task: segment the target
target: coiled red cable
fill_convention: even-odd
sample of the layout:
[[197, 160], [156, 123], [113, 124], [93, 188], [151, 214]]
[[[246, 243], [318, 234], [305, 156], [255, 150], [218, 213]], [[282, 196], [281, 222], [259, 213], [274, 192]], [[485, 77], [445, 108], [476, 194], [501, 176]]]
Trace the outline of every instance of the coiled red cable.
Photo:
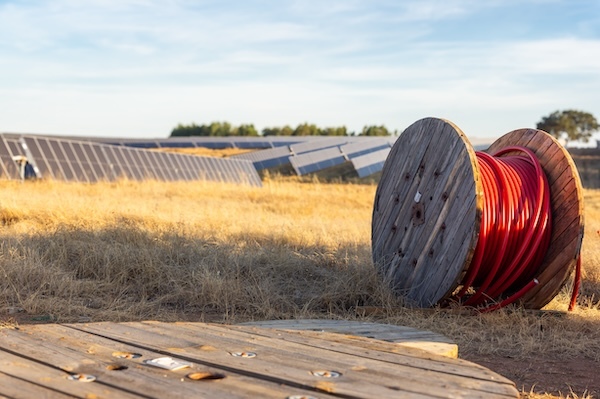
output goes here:
[[[552, 221], [549, 183], [535, 154], [529, 148], [513, 146], [504, 149], [492, 155], [482, 152], [476, 152], [480, 170], [484, 201], [479, 237], [471, 264], [461, 282], [462, 288], [455, 296], [465, 305], [478, 307], [482, 311], [490, 311], [507, 305], [519, 299], [539, 283], [535, 276], [547, 252], [551, 237]], [[574, 304], [578, 287], [579, 261], [570, 309]]]

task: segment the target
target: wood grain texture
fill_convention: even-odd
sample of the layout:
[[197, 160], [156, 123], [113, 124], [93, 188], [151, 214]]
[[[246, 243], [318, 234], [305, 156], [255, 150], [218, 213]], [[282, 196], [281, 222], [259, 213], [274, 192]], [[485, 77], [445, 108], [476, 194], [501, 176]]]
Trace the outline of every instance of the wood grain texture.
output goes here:
[[451, 122], [435, 118], [427, 118], [416, 122], [405, 130], [395, 143], [386, 161], [376, 193], [372, 223], [372, 246], [374, 262], [384, 279], [388, 281], [396, 293], [406, 298], [408, 304], [424, 307], [433, 306], [453, 291], [469, 266], [477, 241], [483, 205], [482, 191], [475, 153], [463, 132]]
[[[154, 398], [174, 397], [225, 398], [284, 398], [294, 395], [322, 398], [431, 398], [435, 397], [518, 398], [518, 393], [511, 381], [475, 364], [369, 338], [311, 331], [285, 331], [249, 326], [232, 326], [192, 323], [133, 322], [129, 323], [102, 323], [59, 325], [26, 325], [13, 330], [0, 330], [0, 382], [22, 381], [23, 389], [21, 394], [12, 390], [0, 391], [9, 397]], [[166, 356], [189, 363], [191, 368], [174, 371], [165, 370], [147, 365], [144, 360]], [[225, 377], [217, 380], [193, 381], [186, 377], [189, 372], [216, 374]], [[67, 377], [74, 373], [93, 375], [97, 380], [87, 383], [69, 381]], [[117, 358], [114, 353], [137, 353], [141, 357]], [[325, 378], [318, 375], [320, 371], [341, 374], [336, 378]], [[232, 356], [238, 352], [253, 353], [254, 357]]]
[[245, 325], [282, 330], [306, 330], [327, 333], [335, 333], [362, 337], [390, 342], [399, 345], [424, 350], [436, 354], [453, 358], [458, 358], [458, 345], [445, 336], [428, 331], [420, 330], [409, 327], [377, 323], [337, 320], [307, 319], [295, 319], [291, 320], [272, 320], [243, 323], [240, 325]]
[[581, 181], [575, 164], [569, 153], [558, 141], [548, 134], [540, 130], [534, 129], [519, 129], [504, 135], [491, 145], [487, 152], [492, 154], [507, 146], [522, 146], [531, 149], [536, 155], [546, 175], [550, 185], [553, 221], [551, 242], [547, 253], [536, 275], [540, 283], [521, 299], [525, 307], [535, 309], [540, 309], [552, 300], [566, 282], [573, 271], [579, 255], [583, 238], [584, 225], [583, 192]]

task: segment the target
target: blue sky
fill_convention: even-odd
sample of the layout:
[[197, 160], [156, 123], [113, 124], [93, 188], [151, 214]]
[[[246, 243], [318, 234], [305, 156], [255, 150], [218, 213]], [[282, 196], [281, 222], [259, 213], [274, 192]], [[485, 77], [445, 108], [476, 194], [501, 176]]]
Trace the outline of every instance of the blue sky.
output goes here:
[[321, 127], [346, 125], [350, 131], [360, 131], [364, 125], [381, 125], [401, 131], [419, 118], [434, 116], [451, 119], [471, 137], [495, 137], [517, 128], [532, 127], [544, 116], [558, 109], [580, 109], [600, 117], [600, 0], [270, 0], [222, 1], [152, 0], [34, 0], [12, 1], [0, 0], [0, 132], [133, 137], [166, 137], [178, 123], [206, 124], [225, 120], [235, 125], [252, 122], [257, 128], [314, 123]]

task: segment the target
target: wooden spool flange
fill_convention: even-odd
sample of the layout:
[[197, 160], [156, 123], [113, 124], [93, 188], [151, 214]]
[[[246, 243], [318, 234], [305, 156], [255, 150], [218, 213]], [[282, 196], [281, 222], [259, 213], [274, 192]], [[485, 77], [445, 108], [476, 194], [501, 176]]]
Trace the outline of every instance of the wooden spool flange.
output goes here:
[[[373, 259], [379, 272], [397, 294], [405, 298], [408, 304], [423, 307], [433, 306], [449, 298], [456, 289], [469, 267], [477, 244], [483, 207], [483, 194], [478, 163], [475, 152], [464, 133], [452, 122], [435, 118], [425, 118], [409, 126], [397, 140], [385, 162], [375, 198], [372, 223], [372, 243]], [[565, 283], [574, 269], [580, 250], [583, 237], [583, 197], [581, 183], [574, 162], [566, 150], [550, 134], [534, 129], [522, 129], [508, 133], [493, 143], [487, 151], [492, 154], [507, 146], [522, 146], [531, 149], [537, 156], [550, 184], [553, 225], [551, 241], [547, 254], [537, 273], [539, 284], [521, 299], [525, 307], [539, 309], [551, 301]]]

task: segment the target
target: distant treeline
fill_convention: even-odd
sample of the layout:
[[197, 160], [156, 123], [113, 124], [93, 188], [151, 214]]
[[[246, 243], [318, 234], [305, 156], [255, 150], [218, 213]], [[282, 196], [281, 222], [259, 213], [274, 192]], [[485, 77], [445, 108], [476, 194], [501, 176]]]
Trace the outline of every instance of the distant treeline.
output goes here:
[[[214, 122], [208, 125], [198, 125], [194, 124], [188, 125], [179, 124], [171, 131], [171, 137], [196, 136], [303, 136], [357, 136], [356, 132], [349, 132], [345, 126], [320, 128], [314, 124], [300, 124], [294, 129], [287, 125], [282, 127], [266, 127], [259, 133], [255, 128], [253, 124], [244, 124], [237, 126], [233, 126], [227, 122]], [[357, 135], [362, 136], [384, 136], [397, 135], [397, 131], [390, 132], [384, 125], [379, 126], [374, 125], [363, 127], [362, 131]]]

